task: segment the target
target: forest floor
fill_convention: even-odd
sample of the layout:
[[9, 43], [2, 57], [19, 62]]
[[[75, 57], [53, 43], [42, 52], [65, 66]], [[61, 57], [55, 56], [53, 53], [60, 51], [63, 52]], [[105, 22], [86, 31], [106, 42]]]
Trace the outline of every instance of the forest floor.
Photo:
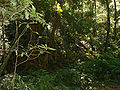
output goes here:
[[106, 83], [106, 86], [104, 87], [97, 87], [97, 89], [95, 90], [120, 90], [120, 83], [110, 82]]

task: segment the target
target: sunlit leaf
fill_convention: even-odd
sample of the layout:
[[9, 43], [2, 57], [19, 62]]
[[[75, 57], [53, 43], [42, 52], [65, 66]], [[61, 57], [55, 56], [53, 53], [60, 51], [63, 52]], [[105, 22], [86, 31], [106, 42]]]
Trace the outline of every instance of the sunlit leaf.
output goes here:
[[32, 13], [35, 14], [36, 13], [36, 9], [32, 4]]
[[25, 52], [22, 52], [21, 57], [23, 57], [24, 53]]
[[11, 0], [12, 3], [16, 3], [16, 0]]
[[28, 29], [30, 27], [28, 23], [27, 26]]
[[42, 36], [37, 37], [40, 38], [42, 38]]
[[25, 11], [25, 17], [28, 21], [29, 17], [29, 13], [26, 9]]
[[29, 56], [26, 52], [25, 55], [25, 56], [29, 58]]
[[30, 0], [28, 0], [28, 3], [32, 4], [33, 2]]
[[40, 54], [44, 54], [44, 51], [42, 50], [40, 50]]

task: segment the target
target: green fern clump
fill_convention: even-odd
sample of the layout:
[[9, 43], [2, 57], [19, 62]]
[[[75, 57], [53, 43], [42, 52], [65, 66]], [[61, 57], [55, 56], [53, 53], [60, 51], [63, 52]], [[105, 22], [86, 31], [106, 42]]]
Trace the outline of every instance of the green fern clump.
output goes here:
[[63, 90], [78, 89], [85, 89], [83, 88], [89, 89], [87, 88], [92, 88], [93, 81], [92, 76], [85, 74], [81, 72], [75, 68], [66, 67], [55, 71], [49, 72], [44, 70], [32, 71], [28, 71], [32, 73], [30, 74], [25, 77], [23, 77], [24, 81], [28, 84], [27, 85], [33, 89], [48, 90]]

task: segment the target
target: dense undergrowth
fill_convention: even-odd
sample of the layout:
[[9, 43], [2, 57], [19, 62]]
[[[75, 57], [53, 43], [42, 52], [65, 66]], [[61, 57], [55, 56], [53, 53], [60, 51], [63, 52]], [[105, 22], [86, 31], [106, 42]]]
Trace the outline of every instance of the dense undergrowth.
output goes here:
[[120, 20], [120, 4], [119, 0], [0, 0], [0, 46], [0, 89], [7, 90], [69, 90], [93, 90], [99, 87], [105, 87], [107, 82], [114, 82], [118, 83], [120, 80]]
[[[71, 66], [71, 64], [65, 67], [54, 70], [47, 71], [45, 70], [37, 70], [31, 69], [27, 71], [20, 73], [15, 76], [15, 81], [14, 86], [16, 90], [53, 90], [95, 90], [98, 85], [101, 87], [105, 87], [105, 83], [108, 82], [119, 82], [120, 80], [120, 59], [114, 59], [110, 60], [99, 60], [89, 61], [85, 61], [81, 63], [73, 64]], [[13, 85], [11, 81], [13, 81], [12, 78], [15, 75], [10, 74], [3, 76], [1, 79], [0, 87], [2, 88], [11, 90]]]

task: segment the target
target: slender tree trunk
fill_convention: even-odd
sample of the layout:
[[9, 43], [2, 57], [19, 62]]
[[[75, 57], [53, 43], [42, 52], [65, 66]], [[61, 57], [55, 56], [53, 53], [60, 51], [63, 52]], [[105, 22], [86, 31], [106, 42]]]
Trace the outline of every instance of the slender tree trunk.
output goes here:
[[90, 12], [91, 10], [94, 15], [92, 18], [94, 21], [93, 30], [90, 37], [90, 41], [89, 44], [91, 45], [92, 51], [96, 51], [95, 50], [93, 46], [95, 46], [93, 44], [93, 40], [94, 42], [93, 37], [97, 36], [96, 35], [96, 0], [92, 1], [91, 2]]
[[109, 35], [110, 31], [110, 11], [109, 4], [108, 0], [106, 0], [107, 12], [107, 34], [106, 38], [104, 51], [106, 52], [108, 47], [109, 42], [109, 38], [110, 34]]
[[[51, 45], [50, 45], [51, 47], [54, 42], [55, 31], [57, 31], [60, 26], [60, 16], [56, 11], [55, 14], [54, 19], [52, 32], [51, 35]], [[61, 4], [60, 5], [62, 8], [62, 1], [58, 0], [56, 1]]]
[[114, 38], [116, 41], [117, 35], [117, 31], [116, 27], [117, 21], [117, 13], [116, 4], [116, 0], [114, 0]]
[[93, 31], [93, 35], [95, 38], [96, 34], [96, 0], [94, 0], [94, 12], [95, 16], [94, 17], [95, 21]]
[[82, 5], [82, 8], [81, 6], [82, 10], [81, 16], [83, 17], [84, 8], [83, 10], [84, 6], [84, 1], [83, 0], [81, 1]]
[[5, 26], [3, 24], [2, 27], [3, 25], [2, 30], [2, 39], [3, 45], [2, 43], [2, 48], [3, 60], [5, 57], [6, 52], [5, 49], [6, 49], [5, 42]]

